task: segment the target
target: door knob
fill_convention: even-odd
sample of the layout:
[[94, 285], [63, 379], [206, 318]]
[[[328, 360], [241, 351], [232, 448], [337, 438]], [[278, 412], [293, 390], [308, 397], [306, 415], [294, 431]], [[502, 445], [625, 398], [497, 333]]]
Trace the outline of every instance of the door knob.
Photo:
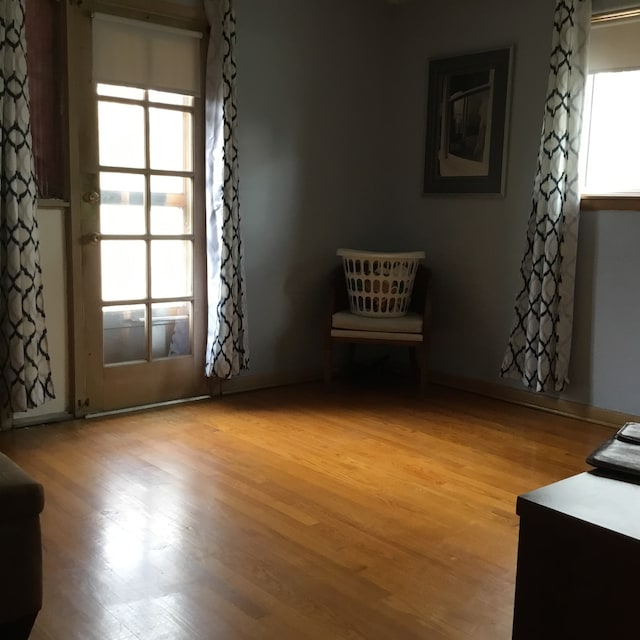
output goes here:
[[83, 200], [88, 203], [94, 205], [99, 203], [100, 201], [100, 195], [97, 191], [94, 191], [83, 194]]
[[102, 239], [102, 234], [96, 232], [92, 232], [82, 236], [82, 244], [98, 244]]

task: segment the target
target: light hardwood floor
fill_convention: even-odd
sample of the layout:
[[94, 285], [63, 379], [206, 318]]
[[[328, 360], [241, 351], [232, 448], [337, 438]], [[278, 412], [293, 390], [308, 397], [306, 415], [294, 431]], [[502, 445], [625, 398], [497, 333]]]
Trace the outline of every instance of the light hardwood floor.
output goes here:
[[44, 607], [38, 617], [31, 640], [231, 640], [242, 639], [285, 640], [508, 640], [511, 630], [518, 529], [515, 503], [517, 495], [587, 469], [584, 456], [611, 434], [611, 429], [433, 386], [424, 397], [392, 389], [340, 387], [329, 393], [314, 384], [242, 394], [148, 412], [26, 429], [0, 434], [0, 448], [45, 486], [46, 503], [42, 518], [44, 561]]

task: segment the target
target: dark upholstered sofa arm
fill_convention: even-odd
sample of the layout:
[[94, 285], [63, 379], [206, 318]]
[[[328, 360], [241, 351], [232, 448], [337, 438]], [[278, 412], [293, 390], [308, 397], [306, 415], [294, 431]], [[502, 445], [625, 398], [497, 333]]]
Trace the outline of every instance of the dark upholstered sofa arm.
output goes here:
[[4, 640], [20, 640], [28, 638], [31, 627], [42, 604], [42, 555], [40, 521], [40, 514], [44, 505], [44, 491], [42, 485], [34, 480], [5, 455], [0, 454], [0, 574], [3, 578], [0, 582], [0, 637]]

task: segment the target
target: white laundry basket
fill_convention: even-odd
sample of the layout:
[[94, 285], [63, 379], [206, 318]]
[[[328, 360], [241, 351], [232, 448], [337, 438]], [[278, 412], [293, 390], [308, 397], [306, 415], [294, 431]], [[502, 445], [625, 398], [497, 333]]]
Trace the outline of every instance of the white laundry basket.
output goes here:
[[351, 313], [369, 317], [400, 317], [407, 313], [411, 296], [415, 274], [420, 260], [425, 258], [425, 253], [421, 251], [411, 252], [383, 253], [342, 248], [337, 250], [337, 256], [342, 256]]

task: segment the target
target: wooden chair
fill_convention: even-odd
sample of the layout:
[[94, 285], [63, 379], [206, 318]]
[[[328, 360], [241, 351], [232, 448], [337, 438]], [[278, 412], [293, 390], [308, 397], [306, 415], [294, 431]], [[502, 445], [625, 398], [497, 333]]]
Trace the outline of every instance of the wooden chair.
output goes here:
[[425, 391], [427, 382], [429, 337], [431, 306], [428, 286], [430, 273], [426, 267], [419, 265], [416, 274], [408, 314], [398, 318], [379, 318], [363, 317], [350, 313], [347, 289], [343, 266], [337, 267], [331, 275], [330, 284], [331, 291], [325, 338], [324, 379], [327, 385], [331, 385], [333, 370], [333, 348], [336, 343], [350, 343], [350, 362], [356, 344], [380, 344], [409, 347], [412, 365], [419, 371], [419, 388], [421, 393]]

